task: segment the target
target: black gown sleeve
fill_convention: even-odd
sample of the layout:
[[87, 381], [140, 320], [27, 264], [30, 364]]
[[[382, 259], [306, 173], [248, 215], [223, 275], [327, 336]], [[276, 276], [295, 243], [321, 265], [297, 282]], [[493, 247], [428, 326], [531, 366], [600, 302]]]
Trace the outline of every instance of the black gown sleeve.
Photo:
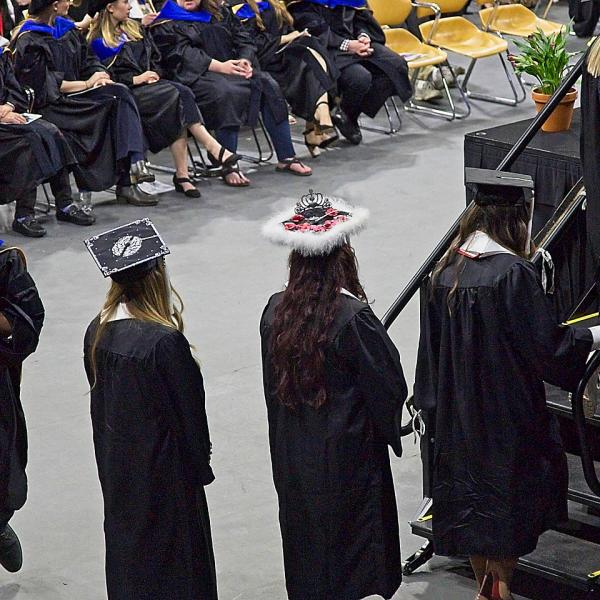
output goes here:
[[295, 29], [301, 31], [305, 29], [313, 36], [318, 38], [322, 44], [331, 49], [339, 50], [341, 44], [346, 38], [336, 33], [331, 28], [329, 23], [323, 16], [321, 11], [331, 9], [317, 7], [317, 6], [301, 2], [302, 3], [290, 5], [289, 10], [294, 19]]
[[203, 49], [201, 35], [189, 24], [170, 21], [155, 25], [151, 29], [153, 39], [161, 54], [163, 67], [170, 76], [176, 75], [177, 82], [190, 86], [209, 70], [213, 58]]
[[0, 338], [0, 362], [11, 367], [19, 366], [25, 358], [36, 350], [44, 320], [44, 308], [33, 280], [29, 274], [19, 252], [15, 250], [8, 250], [0, 255], [0, 310], [11, 324], [12, 330], [11, 336], [7, 338]]
[[166, 387], [169, 405], [168, 409], [190, 467], [189, 471], [192, 482], [207, 485], [215, 479], [210, 464], [211, 446], [205, 404], [205, 395], [202, 375], [199, 367], [192, 355], [190, 347], [184, 335], [178, 332], [173, 332], [160, 340], [155, 350], [155, 366]]
[[366, 403], [372, 421], [379, 433], [391, 447], [397, 456], [401, 456], [402, 452], [400, 430], [403, 405], [407, 395], [407, 387], [398, 351], [381, 323], [368, 307], [356, 314], [337, 336], [338, 352], [356, 373], [357, 384]]
[[529, 366], [540, 380], [573, 392], [583, 375], [593, 339], [590, 330], [586, 328], [558, 325], [554, 317], [551, 302], [544, 292], [534, 266], [529, 263], [518, 262], [513, 265], [510, 270], [497, 281], [496, 286], [501, 322], [519, 359]]
[[17, 112], [25, 112], [28, 108], [28, 102], [18, 81], [15, 76], [13, 67], [10, 58], [3, 54], [0, 58], [0, 104], [11, 103]]
[[265, 29], [260, 28], [256, 19], [248, 19], [242, 22], [242, 26], [252, 39], [256, 49], [256, 56], [261, 68], [265, 68], [268, 63], [268, 59], [273, 57], [281, 45], [281, 39], [282, 33], [277, 31], [273, 31], [271, 23], [267, 20], [267, 16], [263, 13], [263, 21], [265, 25]]
[[226, 21], [231, 33], [233, 45], [238, 58], [241, 59], [246, 59], [252, 63], [256, 60], [257, 49], [249, 32], [243, 25], [239, 19], [234, 16], [230, 8], [223, 8], [225, 15], [224, 21]]
[[356, 10], [354, 18], [354, 32], [355, 38], [358, 38], [360, 34], [367, 34], [373, 43], [385, 44], [385, 35], [381, 27], [374, 17], [372, 11], [368, 9], [363, 9], [361, 10]]
[[76, 80], [88, 80], [94, 73], [99, 72], [106, 71], [104, 66], [97, 57], [95, 53], [87, 43], [85, 39], [81, 33], [78, 31], [73, 34], [78, 36], [78, 41], [80, 45], [80, 66], [81, 64], [80, 72], [77, 76]]
[[41, 108], [52, 102], [57, 101], [60, 97], [60, 89], [65, 73], [57, 70], [52, 53], [48, 45], [53, 40], [27, 32], [19, 35], [15, 44], [15, 73], [19, 83], [32, 89], [35, 94], [34, 108]]

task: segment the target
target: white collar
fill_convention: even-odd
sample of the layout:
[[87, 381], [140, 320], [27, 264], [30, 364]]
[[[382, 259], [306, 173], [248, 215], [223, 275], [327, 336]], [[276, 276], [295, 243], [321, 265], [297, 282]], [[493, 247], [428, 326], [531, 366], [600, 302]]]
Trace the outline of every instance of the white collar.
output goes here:
[[357, 300], [361, 300], [358, 298], [353, 294], [344, 288], [340, 288], [340, 293], [344, 294], [353, 298]]
[[[119, 320], [130, 319], [134, 318], [129, 312], [125, 303], [119, 303], [115, 312], [108, 321], [109, 322]], [[101, 316], [101, 321], [105, 321], [105, 311]]]
[[470, 235], [461, 247], [460, 249], [464, 254], [470, 258], [480, 258], [497, 254], [510, 254], [514, 255], [515, 253], [494, 241], [487, 233], [477, 230]]

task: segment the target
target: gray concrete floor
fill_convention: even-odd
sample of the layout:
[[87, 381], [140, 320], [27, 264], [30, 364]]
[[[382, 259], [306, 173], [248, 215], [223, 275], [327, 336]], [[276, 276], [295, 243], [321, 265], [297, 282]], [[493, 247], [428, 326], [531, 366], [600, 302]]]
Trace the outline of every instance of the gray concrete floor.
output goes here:
[[[82, 339], [86, 326], [100, 308], [107, 286], [82, 245], [83, 238], [142, 216], [150, 216], [164, 236], [173, 254], [168, 258], [173, 281], [186, 302], [186, 332], [201, 361], [206, 383], [208, 413], [214, 448], [215, 482], [207, 488], [213, 527], [220, 595], [225, 600], [283, 600], [285, 594], [275, 492], [271, 480], [265, 411], [261, 387], [258, 321], [269, 295], [281, 288], [286, 276], [286, 252], [267, 243], [259, 235], [260, 224], [272, 212], [296, 200], [310, 187], [368, 207], [373, 215], [368, 229], [355, 242], [363, 281], [376, 313], [382, 315], [463, 207], [463, 136], [467, 132], [532, 116], [534, 109], [530, 100], [515, 108], [473, 101], [473, 116], [459, 123], [405, 115], [402, 131], [393, 137], [367, 133], [362, 147], [341, 146], [310, 162], [316, 172], [310, 180], [274, 173], [273, 166], [262, 166], [252, 173], [252, 188], [235, 191], [212, 179], [201, 184], [202, 199], [190, 200], [174, 194], [165, 196], [158, 207], [148, 210], [125, 206], [103, 206], [97, 209], [98, 224], [87, 230], [49, 220], [46, 239], [28, 240], [11, 233], [3, 234], [6, 242], [24, 247], [48, 313], [39, 349], [25, 364], [22, 396], [28, 420], [30, 441], [29, 500], [12, 521], [22, 540], [26, 563], [19, 574], [0, 573], [0, 600], [100, 600], [106, 597], [103, 570], [102, 500], [94, 461], [86, 381], [82, 365]], [[453, 574], [451, 561], [435, 559], [404, 583], [395, 600], [466, 600], [474, 597], [472, 581]], [[423, 541], [411, 535], [407, 524], [421, 499], [420, 455], [412, 440], [405, 439], [403, 459], [393, 459], [404, 557], [416, 550]], [[407, 378], [412, 381], [418, 329], [417, 306], [413, 303], [393, 327], [392, 334], [401, 352]], [[477, 69], [472, 82], [490, 91], [505, 84], [497, 60], [484, 60]], [[553, 7], [554, 18], [566, 21], [566, 8]]]

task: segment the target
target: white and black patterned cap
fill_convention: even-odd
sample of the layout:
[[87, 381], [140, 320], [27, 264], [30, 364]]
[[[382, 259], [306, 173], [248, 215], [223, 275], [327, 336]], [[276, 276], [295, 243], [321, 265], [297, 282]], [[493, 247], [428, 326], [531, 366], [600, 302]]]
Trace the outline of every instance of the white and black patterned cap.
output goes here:
[[141, 279], [151, 271], [158, 264], [158, 260], [171, 252], [168, 248], [150, 219], [145, 218], [121, 226], [90, 238], [84, 241], [87, 248], [104, 277], [110, 277], [119, 283], [124, 284]]

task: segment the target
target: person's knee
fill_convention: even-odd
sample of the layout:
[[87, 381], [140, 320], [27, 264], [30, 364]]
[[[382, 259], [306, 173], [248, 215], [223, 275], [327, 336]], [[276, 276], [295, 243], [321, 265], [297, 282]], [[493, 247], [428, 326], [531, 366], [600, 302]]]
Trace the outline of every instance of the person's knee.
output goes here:
[[346, 86], [351, 88], [353, 92], [365, 94], [370, 88], [372, 84], [372, 75], [370, 71], [361, 65], [356, 65], [351, 67], [351, 71], [347, 74], [346, 81]]

